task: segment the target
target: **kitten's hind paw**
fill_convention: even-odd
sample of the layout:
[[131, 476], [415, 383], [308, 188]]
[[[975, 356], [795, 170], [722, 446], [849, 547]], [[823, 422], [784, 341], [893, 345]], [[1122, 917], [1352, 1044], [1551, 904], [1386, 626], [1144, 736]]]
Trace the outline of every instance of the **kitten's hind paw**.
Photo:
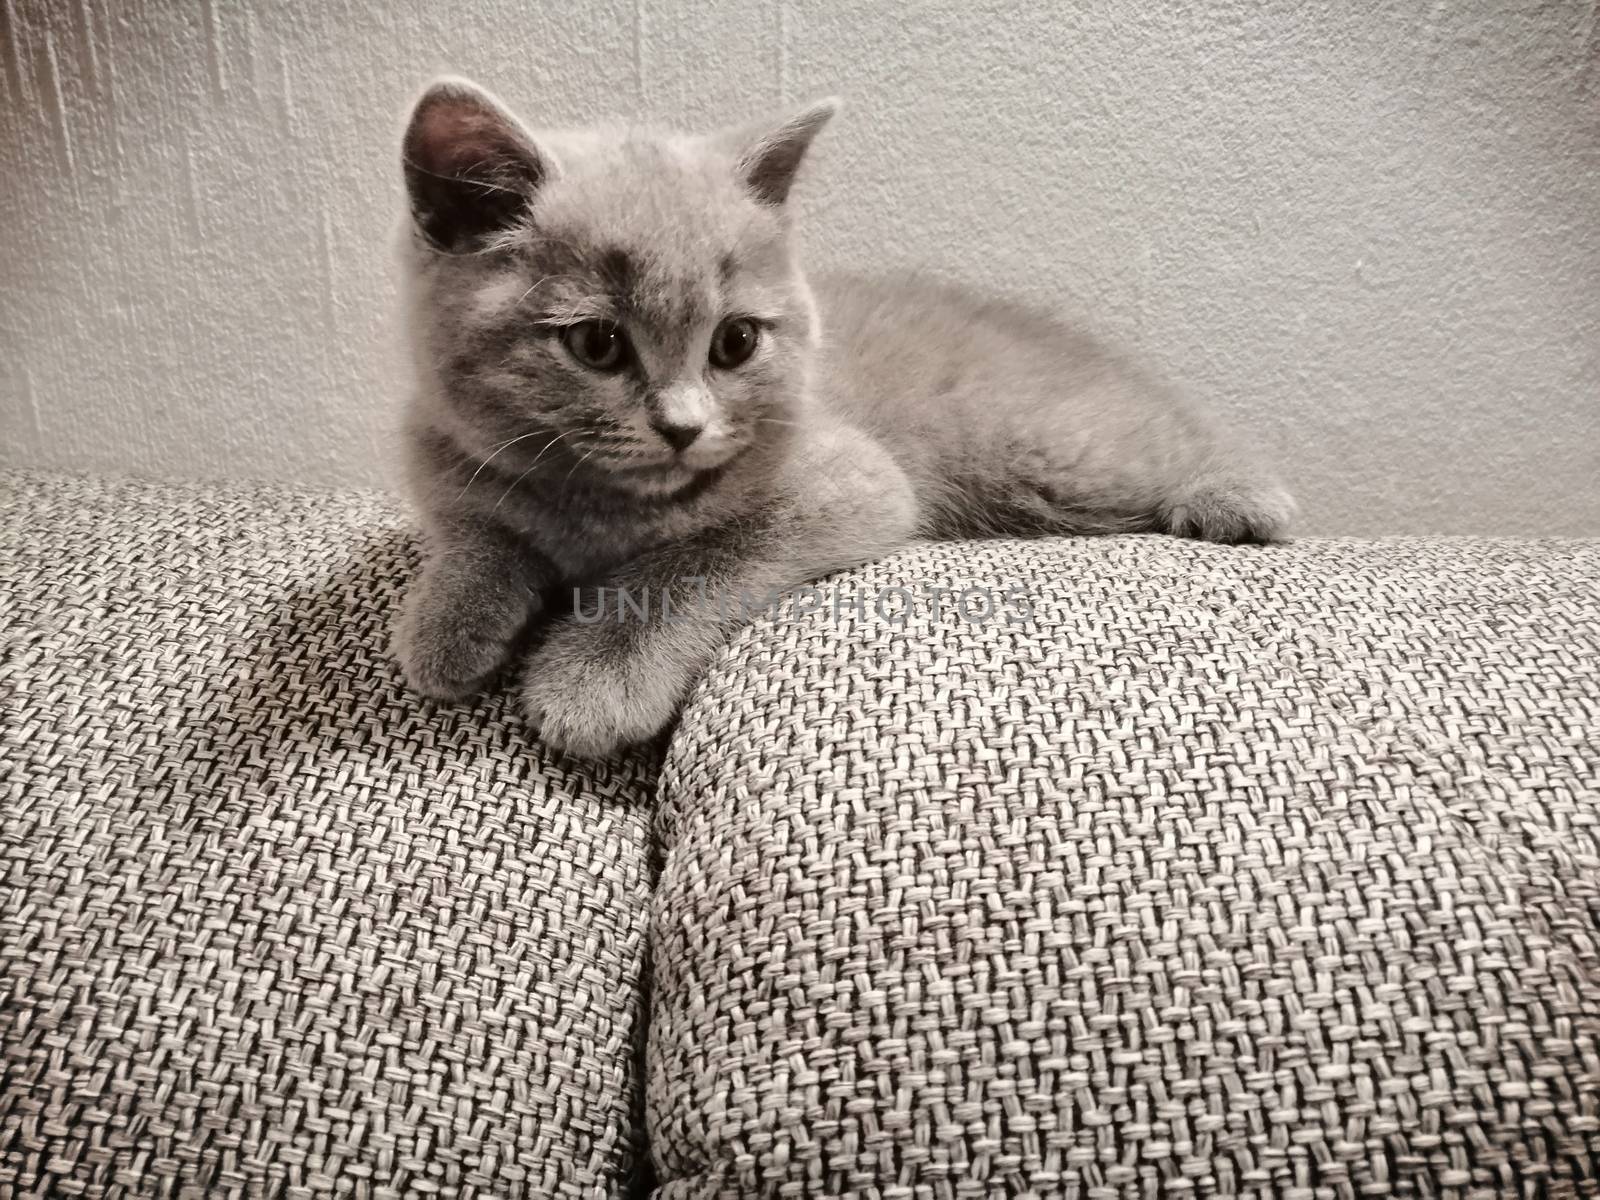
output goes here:
[[1162, 530], [1174, 535], [1227, 544], [1276, 542], [1286, 539], [1289, 526], [1297, 511], [1297, 506], [1288, 491], [1275, 484], [1210, 478], [1197, 483], [1163, 508], [1161, 515]]

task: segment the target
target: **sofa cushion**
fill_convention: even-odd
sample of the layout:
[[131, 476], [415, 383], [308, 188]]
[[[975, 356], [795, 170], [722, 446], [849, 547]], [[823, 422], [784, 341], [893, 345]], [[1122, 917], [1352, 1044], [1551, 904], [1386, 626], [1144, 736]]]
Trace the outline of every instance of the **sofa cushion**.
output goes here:
[[390, 501], [241, 487], [180, 487], [10, 475], [0, 485], [0, 1049], [0, 1194], [8, 1196], [605, 1196], [629, 1186], [632, 1078], [648, 887], [648, 809], [654, 765], [641, 757], [598, 769], [542, 756], [503, 696], [462, 708], [434, 707], [408, 697], [385, 651], [392, 608], [414, 564], [403, 521]]
[[[920, 547], [845, 578], [746, 632], [694, 696], [661, 779], [666, 861], [655, 901], [647, 1111], [664, 1196], [972, 1197], [1002, 1195], [1600, 1195], [1600, 543], [1421, 540], [1230, 549], [1152, 538]], [[975, 586], [964, 614], [946, 597], [935, 620], [927, 589]], [[907, 597], [878, 589], [910, 586], [916, 619], [894, 623]]]

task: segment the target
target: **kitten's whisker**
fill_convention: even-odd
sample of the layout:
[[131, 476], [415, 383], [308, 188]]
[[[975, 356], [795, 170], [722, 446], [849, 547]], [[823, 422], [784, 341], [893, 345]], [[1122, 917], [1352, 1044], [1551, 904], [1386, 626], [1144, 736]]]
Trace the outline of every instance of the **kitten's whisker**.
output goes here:
[[491, 512], [496, 512], [506, 499], [533, 471], [548, 451], [556, 444], [564, 439], [573, 435], [593, 431], [584, 429], [573, 429], [555, 437], [541, 449], [527, 469], [504, 491]]
[[484, 459], [480, 463], [458, 495], [457, 502], [464, 497], [479, 475], [498, 455], [511, 446], [523, 440], [552, 431], [541, 429], [537, 429], [521, 435], [500, 444]]
[[563, 486], [557, 500], [557, 508], [563, 501], [568, 487], [574, 474], [596, 451], [597, 447], [591, 449], [580, 458], [569, 471], [563, 482]]
[[515, 305], [519, 306], [524, 303], [533, 292], [545, 283], [556, 281], [572, 279], [576, 277], [568, 273], [546, 274], [532, 284], [519, 298]]
[[528, 297], [533, 291], [553, 277], [546, 275], [537, 280], [526, 289], [516, 302], [516, 306], [519, 306], [526, 301]]

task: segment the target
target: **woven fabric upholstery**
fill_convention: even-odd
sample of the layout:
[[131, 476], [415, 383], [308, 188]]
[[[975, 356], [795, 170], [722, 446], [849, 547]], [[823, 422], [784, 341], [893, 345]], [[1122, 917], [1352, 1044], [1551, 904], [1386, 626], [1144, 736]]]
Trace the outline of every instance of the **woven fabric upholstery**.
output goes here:
[[648, 895], [650, 764], [638, 759], [596, 770], [542, 758], [503, 696], [468, 708], [433, 708], [406, 695], [385, 650], [393, 605], [414, 564], [402, 520], [388, 502], [243, 488], [186, 488], [11, 476], [0, 483], [0, 1133], [0, 1197], [603, 1196], [621, 1192], [630, 1173], [631, 1088]]
[[[1136, 539], [918, 548], [838, 583], [838, 607], [749, 629], [699, 691], [671, 748], [661, 787], [667, 855], [652, 920], [654, 975], [647, 1085], [651, 1143], [666, 1196], [974, 1196], [1600, 1196], [1600, 543], [1423, 541], [1233, 549]], [[869, 612], [879, 586], [1026, 585], [1037, 608], [1032, 626], [966, 623], [958, 611], [898, 627]]]

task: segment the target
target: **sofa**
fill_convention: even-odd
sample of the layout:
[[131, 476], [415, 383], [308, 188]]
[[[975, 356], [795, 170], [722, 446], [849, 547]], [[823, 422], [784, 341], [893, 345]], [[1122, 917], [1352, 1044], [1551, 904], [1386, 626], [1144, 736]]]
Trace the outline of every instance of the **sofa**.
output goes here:
[[662, 742], [601, 763], [546, 752], [520, 720], [508, 689], [451, 706], [408, 695], [386, 648], [396, 605], [417, 563], [407, 513], [384, 495], [10, 473], [0, 495], [0, 1197], [148, 1197], [1046, 1197], [1600, 1196], [1600, 541], [1414, 538], [1223, 548], [1155, 536], [920, 545], [826, 584], [871, 599], [894, 587], [1014, 589], [1029, 613], [882, 612], [875, 602], [780, 607], [737, 635]]

